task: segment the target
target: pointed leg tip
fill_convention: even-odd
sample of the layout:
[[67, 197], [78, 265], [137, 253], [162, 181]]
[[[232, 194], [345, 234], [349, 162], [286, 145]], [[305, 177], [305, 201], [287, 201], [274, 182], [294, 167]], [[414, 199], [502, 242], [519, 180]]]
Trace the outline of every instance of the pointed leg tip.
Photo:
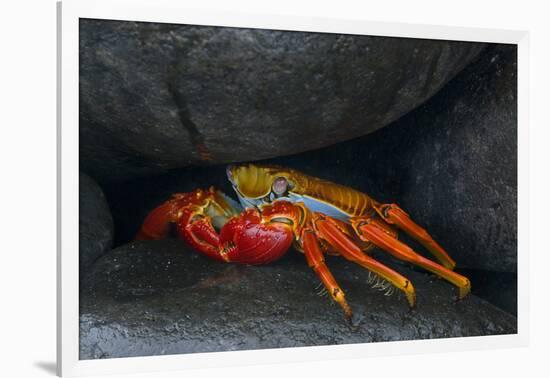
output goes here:
[[456, 267], [456, 263], [453, 261], [449, 262], [446, 262], [442, 264], [444, 267], [450, 270], [454, 271], [454, 270]]
[[461, 300], [467, 296], [471, 291], [471, 283], [469, 279], [465, 277], [463, 277], [463, 281], [465, 281], [459, 286], [458, 287], [458, 300]]
[[412, 300], [414, 301], [408, 301], [409, 309], [411, 312], [415, 310], [416, 308], [416, 299]]
[[352, 321], [353, 315], [352, 313], [345, 313], [344, 316], [346, 322], [350, 325], [352, 325]]
[[405, 295], [409, 306], [412, 309], [414, 309], [416, 305], [416, 291], [414, 287], [411, 282], [407, 280], [403, 289]]
[[353, 312], [347, 303], [344, 303], [346, 304], [342, 306], [344, 310], [344, 316], [346, 320], [347, 321], [351, 323], [353, 315]]
[[417, 306], [416, 297], [415, 295], [414, 298], [412, 300], [407, 297], [408, 303], [408, 314], [413, 314], [415, 311]]
[[359, 325], [358, 324], [354, 324], [353, 319], [353, 314], [350, 312], [346, 312], [345, 315], [345, 319], [346, 323], [348, 326], [352, 331], [356, 331], [359, 329]]

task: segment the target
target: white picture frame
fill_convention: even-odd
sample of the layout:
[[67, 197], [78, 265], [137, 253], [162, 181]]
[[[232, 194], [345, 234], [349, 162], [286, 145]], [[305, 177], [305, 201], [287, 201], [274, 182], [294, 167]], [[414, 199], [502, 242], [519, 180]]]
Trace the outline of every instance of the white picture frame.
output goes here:
[[[527, 86], [529, 41], [527, 32], [518, 31], [372, 22], [353, 20], [315, 18], [192, 9], [170, 0], [149, 1], [145, 0], [77, 1], [66, 0], [58, 4], [58, 144], [58, 270], [57, 363], [59, 376], [71, 376], [166, 371], [203, 367], [241, 366], [253, 364], [356, 358], [402, 354], [473, 350], [525, 346], [528, 342], [528, 285], [527, 194], [528, 121]], [[78, 56], [79, 18], [87, 18], [185, 24], [370, 35], [517, 44], [518, 48], [518, 334], [512, 335], [394, 342], [245, 351], [91, 360], [79, 360], [78, 253], [78, 208], [79, 145], [78, 128], [79, 116], [78, 89], [79, 68]]]

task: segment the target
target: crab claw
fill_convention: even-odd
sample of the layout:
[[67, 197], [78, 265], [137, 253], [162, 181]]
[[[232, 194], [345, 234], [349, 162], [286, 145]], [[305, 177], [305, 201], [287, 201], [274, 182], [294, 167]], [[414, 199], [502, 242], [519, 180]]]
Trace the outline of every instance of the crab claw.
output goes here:
[[154, 209], [148, 214], [136, 236], [136, 240], [149, 240], [162, 239], [167, 237], [171, 230], [171, 225], [179, 222], [182, 215], [182, 210], [196, 207], [205, 204], [208, 199], [214, 195], [213, 191], [199, 189], [188, 193], [175, 193], [170, 199]]
[[238, 205], [220, 192], [211, 188], [207, 190], [198, 189], [192, 192], [176, 194], [170, 199], [150, 212], [135, 239], [161, 239], [168, 236], [174, 224], [178, 235], [197, 251], [213, 259], [220, 261], [257, 265], [270, 263], [280, 258], [290, 247], [294, 239], [293, 222], [295, 207], [288, 202], [266, 207], [262, 212], [256, 209], [247, 209], [241, 213]]
[[239, 216], [233, 218], [220, 230], [220, 253], [226, 261], [253, 265], [268, 264], [282, 257], [289, 249], [294, 239], [293, 231], [290, 225], [282, 222], [270, 221], [266, 221], [258, 210], [254, 209], [248, 209]]
[[173, 228], [180, 237], [197, 250], [212, 258], [224, 261], [220, 253], [220, 247], [219, 238], [215, 227], [220, 228], [233, 216], [239, 213], [240, 209], [237, 204], [222, 193], [212, 188], [207, 189], [198, 189], [191, 192], [174, 194], [170, 199], [151, 211], [146, 218], [136, 236], [138, 240], [162, 239], [168, 237]]

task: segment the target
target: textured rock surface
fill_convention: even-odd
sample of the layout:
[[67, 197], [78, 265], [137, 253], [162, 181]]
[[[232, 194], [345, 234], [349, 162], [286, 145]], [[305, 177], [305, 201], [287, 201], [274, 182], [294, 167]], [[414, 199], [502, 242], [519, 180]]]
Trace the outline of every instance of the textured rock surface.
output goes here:
[[427, 219], [440, 230], [447, 230], [442, 236], [464, 266], [501, 271], [517, 271], [517, 60], [516, 47], [511, 45], [494, 48], [486, 52], [481, 60], [462, 74], [428, 106], [408, 116], [396, 125], [396, 129], [407, 130], [417, 129], [419, 134], [417, 138], [403, 138], [401, 142], [402, 176], [406, 186], [401, 201], [421, 219]]
[[214, 262], [188, 250], [182, 242], [175, 240], [136, 242], [118, 248], [99, 259], [81, 287], [80, 306], [80, 358], [84, 359], [250, 349], [320, 345], [516, 333], [516, 319], [473, 295], [458, 303], [454, 302], [455, 290], [444, 282], [391, 261], [387, 262], [411, 279], [417, 288], [418, 305], [415, 311], [409, 311], [405, 300], [395, 295], [388, 297], [367, 285], [367, 271], [340, 258], [328, 258], [328, 263], [342, 286], [354, 311], [354, 328], [347, 325], [339, 307], [331, 304], [328, 298], [317, 296], [318, 280], [299, 254], [292, 251], [276, 264], [260, 267], [241, 266]]
[[96, 259], [104, 253], [112, 248], [114, 234], [114, 223], [106, 200], [103, 192], [96, 182], [84, 173], [80, 173], [79, 180], [79, 259], [80, 273], [85, 272]]
[[312, 150], [369, 133], [388, 124], [428, 99], [480, 52], [485, 44], [328, 34], [110, 21], [81, 19], [80, 24], [80, 111], [81, 163], [84, 169], [103, 179], [122, 179], [156, 173], [193, 164], [209, 164], [260, 159]]

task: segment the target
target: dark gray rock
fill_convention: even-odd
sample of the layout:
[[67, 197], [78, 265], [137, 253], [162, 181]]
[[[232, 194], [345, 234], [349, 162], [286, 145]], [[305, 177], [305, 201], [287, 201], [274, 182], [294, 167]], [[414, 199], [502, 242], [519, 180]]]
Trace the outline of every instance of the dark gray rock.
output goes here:
[[80, 150], [82, 167], [99, 178], [117, 180], [163, 172], [169, 169], [196, 164], [210, 164], [261, 159], [312, 150], [369, 133], [388, 124], [428, 99], [480, 52], [485, 45], [476, 43], [264, 30], [80, 19]]
[[80, 303], [80, 359], [89, 359], [235, 350], [358, 343], [381, 341], [438, 338], [517, 333], [516, 318], [472, 295], [457, 304], [454, 289], [443, 281], [391, 261], [386, 262], [411, 279], [417, 288], [418, 302], [416, 310], [410, 312], [404, 299], [395, 295], [388, 297], [367, 285], [368, 273], [360, 267], [336, 257], [328, 258], [328, 264], [346, 293], [354, 312], [354, 326], [350, 327], [344, 319], [341, 309], [328, 299], [317, 294], [318, 280], [301, 255], [293, 251], [272, 265], [257, 267], [218, 263], [189, 250], [181, 241], [173, 240], [136, 242], [117, 248], [97, 261], [81, 288]]
[[429, 221], [457, 258], [462, 266], [499, 271], [517, 271], [517, 51], [514, 45], [501, 45], [488, 50], [480, 60], [465, 71], [434, 99], [433, 103], [400, 121], [395, 128], [418, 130], [418, 136], [414, 138], [403, 138], [401, 156], [406, 189], [400, 199], [418, 218]]
[[106, 200], [103, 191], [94, 180], [87, 175], [81, 172], [79, 176], [79, 267], [81, 274], [87, 271], [93, 262], [112, 247], [114, 235], [114, 223]]

